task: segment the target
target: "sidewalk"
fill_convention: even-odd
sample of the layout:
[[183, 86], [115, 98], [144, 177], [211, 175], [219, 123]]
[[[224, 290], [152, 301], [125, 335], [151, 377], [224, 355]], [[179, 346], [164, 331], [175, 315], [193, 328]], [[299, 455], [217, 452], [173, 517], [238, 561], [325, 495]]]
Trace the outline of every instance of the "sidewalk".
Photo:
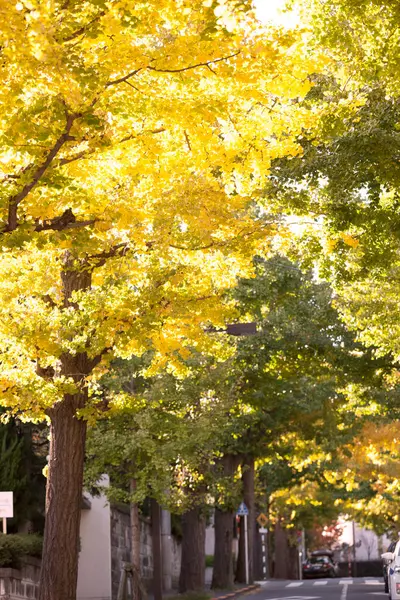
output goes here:
[[212, 596], [211, 600], [225, 600], [235, 598], [239, 596], [246, 595], [251, 593], [257, 590], [261, 587], [260, 584], [253, 584], [248, 586], [242, 587], [238, 587], [232, 590], [228, 591], [220, 590], [222, 591], [211, 590]]
[[[228, 590], [211, 590], [207, 587], [204, 591], [204, 596], [209, 596], [208, 600], [230, 600], [237, 597], [249, 594], [258, 590], [261, 588], [261, 584], [258, 583], [247, 586], [235, 585], [234, 589]], [[177, 600], [181, 595], [183, 600], [188, 595], [184, 594], [180, 595], [177, 591], [171, 591], [163, 593], [163, 600]], [[148, 595], [148, 600], [154, 600], [154, 596], [150, 593]]]

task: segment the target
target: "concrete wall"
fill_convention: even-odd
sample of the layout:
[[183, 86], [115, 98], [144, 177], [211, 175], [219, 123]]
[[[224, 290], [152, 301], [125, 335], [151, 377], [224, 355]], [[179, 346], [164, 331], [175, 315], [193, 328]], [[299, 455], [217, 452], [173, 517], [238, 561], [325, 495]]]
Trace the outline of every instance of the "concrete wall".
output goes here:
[[9, 568], [0, 568], [0, 599], [9, 600], [32, 600], [38, 598], [38, 588], [40, 573], [40, 560], [34, 558], [26, 557], [23, 561], [21, 569], [17, 570]]
[[[116, 600], [123, 562], [130, 562], [131, 543], [130, 532], [130, 524], [129, 505], [111, 505], [111, 554], [112, 576], [112, 600]], [[144, 583], [148, 589], [151, 589], [153, 576], [153, 562], [152, 539], [151, 525], [149, 519], [141, 517], [140, 533], [141, 541], [140, 559], [141, 569], [141, 573]], [[171, 569], [172, 587], [176, 589], [178, 585], [180, 571], [181, 557], [181, 546], [172, 535], [168, 545], [171, 553]]]
[[214, 556], [215, 546], [215, 536], [214, 515], [214, 511], [212, 511], [206, 528], [205, 547], [205, 551], [206, 555]]
[[[130, 521], [129, 506], [125, 505], [113, 505], [111, 508], [111, 518], [110, 522], [111, 536], [111, 557], [112, 579], [112, 596], [113, 600], [117, 597], [117, 592], [123, 565], [124, 562], [131, 562], [131, 542]], [[141, 517], [140, 530], [141, 547], [140, 552], [141, 575], [146, 586], [150, 588], [153, 574], [151, 527], [147, 519]]]
[[[88, 503], [91, 508], [82, 510], [81, 515], [80, 538], [81, 546], [79, 558], [77, 600], [111, 600], [112, 596], [111, 561], [111, 538], [110, 525], [111, 511], [105, 495], [98, 497], [88, 497]], [[108, 485], [108, 478], [104, 478], [103, 484]]]

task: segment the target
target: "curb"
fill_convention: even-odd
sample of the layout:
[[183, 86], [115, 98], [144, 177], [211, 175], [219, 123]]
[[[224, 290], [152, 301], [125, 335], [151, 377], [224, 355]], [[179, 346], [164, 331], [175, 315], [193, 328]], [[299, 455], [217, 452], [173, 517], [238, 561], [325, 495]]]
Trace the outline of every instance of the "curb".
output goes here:
[[254, 584], [243, 588], [241, 588], [233, 592], [226, 595], [221, 596], [217, 596], [214, 598], [209, 599], [211, 600], [225, 600], [229, 599], [248, 594], [261, 588], [262, 587], [258, 584]]

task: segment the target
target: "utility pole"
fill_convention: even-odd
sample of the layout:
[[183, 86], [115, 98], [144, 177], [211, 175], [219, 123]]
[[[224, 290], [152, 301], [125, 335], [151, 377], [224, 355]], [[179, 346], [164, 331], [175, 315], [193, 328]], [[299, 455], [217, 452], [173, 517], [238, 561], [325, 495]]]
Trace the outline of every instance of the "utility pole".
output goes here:
[[161, 509], [161, 547], [162, 569], [163, 591], [168, 593], [172, 588], [172, 571], [171, 567], [172, 557], [172, 551], [171, 544], [172, 546], [171, 533], [171, 514], [168, 510]]
[[353, 544], [353, 574], [352, 572], [353, 577], [357, 577], [357, 572], [356, 553], [356, 529], [355, 522], [353, 519], [352, 524]]
[[158, 503], [155, 499], [151, 499], [151, 510], [152, 532], [153, 558], [153, 592], [154, 600], [162, 600], [163, 585], [162, 568], [161, 543], [161, 509]]

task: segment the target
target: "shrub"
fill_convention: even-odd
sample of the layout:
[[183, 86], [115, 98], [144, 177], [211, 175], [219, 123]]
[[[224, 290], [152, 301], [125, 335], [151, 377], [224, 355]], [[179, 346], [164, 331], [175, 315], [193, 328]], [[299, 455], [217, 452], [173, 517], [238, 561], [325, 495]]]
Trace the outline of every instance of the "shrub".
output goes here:
[[212, 596], [211, 595], [211, 594], [204, 591], [192, 591], [182, 594], [178, 594], [180, 595], [170, 597], [169, 600], [210, 600]]
[[21, 560], [24, 555], [40, 558], [42, 553], [42, 547], [43, 541], [40, 536], [32, 534], [27, 535], [17, 534], [12, 534], [6, 535], [0, 534], [0, 567], [9, 567], [18, 569], [21, 565]]
[[206, 567], [213, 567], [214, 563], [214, 555], [206, 555], [205, 560], [206, 558]]

